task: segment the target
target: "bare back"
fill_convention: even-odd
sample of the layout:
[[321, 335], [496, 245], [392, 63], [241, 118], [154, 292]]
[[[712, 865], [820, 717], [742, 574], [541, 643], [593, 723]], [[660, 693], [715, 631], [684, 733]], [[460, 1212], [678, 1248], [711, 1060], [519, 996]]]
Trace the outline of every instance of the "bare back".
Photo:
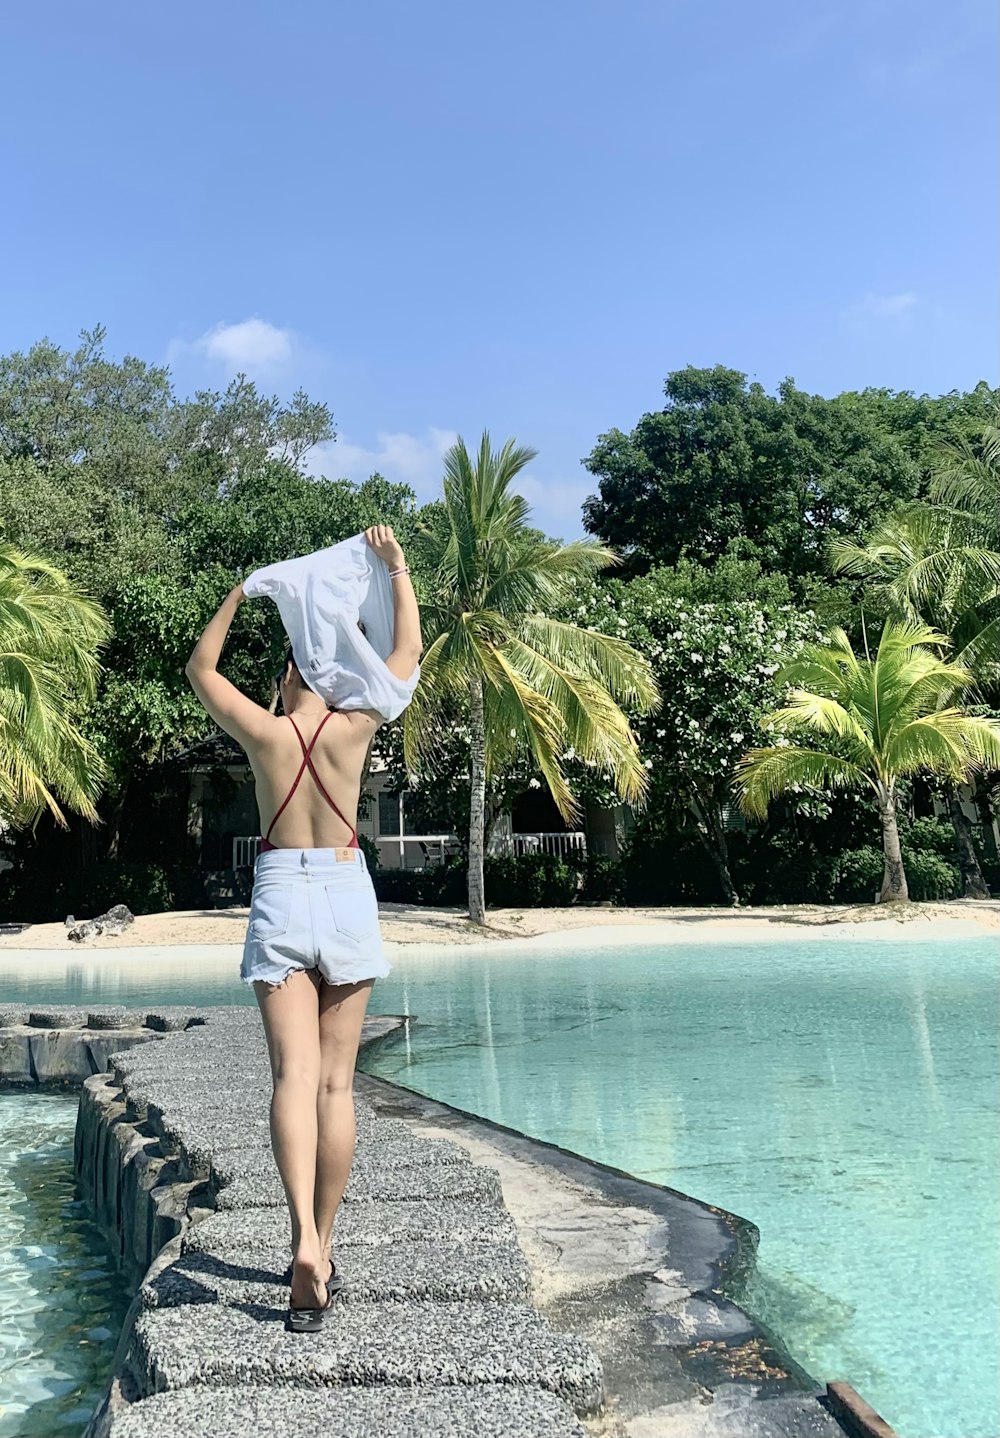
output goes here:
[[[350, 823], [346, 823], [330, 806], [309, 770], [305, 770], [292, 796], [271, 830], [270, 843], [278, 848], [323, 848], [345, 846], [351, 842], [351, 824], [356, 826], [361, 776], [368, 747], [376, 726], [361, 710], [355, 713], [335, 712], [330, 715], [312, 749], [311, 760], [320, 781]], [[291, 720], [282, 716], [269, 725], [265, 737], [246, 750], [254, 776], [262, 835], [284, 802], [303, 763], [303, 751]], [[295, 716], [304, 742], [310, 745], [324, 715]]]

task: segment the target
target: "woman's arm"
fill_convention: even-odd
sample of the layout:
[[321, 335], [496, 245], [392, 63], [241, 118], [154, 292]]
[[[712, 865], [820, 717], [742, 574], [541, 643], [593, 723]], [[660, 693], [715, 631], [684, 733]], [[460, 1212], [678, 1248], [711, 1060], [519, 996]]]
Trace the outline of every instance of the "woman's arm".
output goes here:
[[262, 739], [274, 722], [274, 716], [250, 699], [219, 673], [217, 668], [227, 636], [238, 608], [245, 597], [241, 583], [229, 593], [201, 635], [185, 667], [185, 673], [192, 687], [205, 708], [218, 725], [245, 747]]
[[[419, 608], [409, 574], [403, 573], [391, 578], [394, 604], [393, 650], [385, 661], [388, 669], [397, 677], [406, 680], [411, 677], [417, 665], [422, 648]], [[374, 526], [366, 531], [366, 538], [378, 557], [384, 561], [391, 572], [405, 567], [406, 563], [402, 549], [390, 526]]]

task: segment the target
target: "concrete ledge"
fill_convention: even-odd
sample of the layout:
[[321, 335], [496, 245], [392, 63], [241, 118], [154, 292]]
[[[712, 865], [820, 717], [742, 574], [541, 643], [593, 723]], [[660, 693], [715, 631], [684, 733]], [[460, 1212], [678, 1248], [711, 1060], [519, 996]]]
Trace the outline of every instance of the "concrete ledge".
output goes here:
[[237, 1389], [201, 1387], [156, 1395], [131, 1405], [112, 1420], [108, 1438], [186, 1438], [190, 1435], [211, 1434], [213, 1438], [246, 1438], [247, 1434], [273, 1431], [301, 1438], [418, 1438], [553, 1438], [585, 1438], [585, 1432], [568, 1407], [555, 1396], [536, 1389], [502, 1388], [495, 1384], [459, 1389], [343, 1388], [331, 1391], [244, 1385]]

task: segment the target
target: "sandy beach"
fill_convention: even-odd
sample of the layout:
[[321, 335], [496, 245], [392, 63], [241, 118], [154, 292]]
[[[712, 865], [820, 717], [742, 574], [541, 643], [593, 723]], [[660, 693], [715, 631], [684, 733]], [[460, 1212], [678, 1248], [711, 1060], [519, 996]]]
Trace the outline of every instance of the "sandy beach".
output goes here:
[[[485, 928], [472, 924], [462, 909], [436, 909], [397, 904], [380, 905], [383, 937], [388, 944], [433, 948], [515, 940], [543, 940], [539, 947], [556, 947], [566, 934], [577, 940], [598, 935], [606, 942], [626, 941], [624, 930], [632, 929], [631, 940], [648, 940], [722, 942], [735, 939], [801, 937], [805, 935], [864, 933], [865, 937], [899, 937], [903, 928], [912, 936], [951, 935], [983, 936], [1000, 930], [1000, 900], [910, 904], [902, 906], [779, 906], [767, 908], [612, 908], [596, 907], [489, 910]], [[34, 924], [21, 934], [0, 936], [0, 949], [64, 951], [242, 944], [249, 910], [245, 907], [142, 915], [119, 937], [100, 936], [83, 944], [69, 941], [63, 923]]]

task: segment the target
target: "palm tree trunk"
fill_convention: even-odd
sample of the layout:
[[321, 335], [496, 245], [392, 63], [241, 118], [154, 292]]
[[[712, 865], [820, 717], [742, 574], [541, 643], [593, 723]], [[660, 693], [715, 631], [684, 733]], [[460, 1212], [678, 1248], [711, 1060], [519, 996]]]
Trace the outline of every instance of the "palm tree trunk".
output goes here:
[[883, 838], [884, 864], [883, 882], [878, 902], [904, 902], [909, 900], [908, 887], [902, 858], [897, 821], [895, 792], [880, 787], [879, 804]]
[[469, 916], [473, 923], [485, 924], [484, 858], [486, 781], [485, 762], [486, 741], [484, 699], [481, 679], [477, 676], [470, 680], [471, 771], [468, 882]]
[[962, 807], [957, 788], [952, 782], [945, 784], [945, 795], [951, 821], [955, 833], [958, 863], [962, 878], [964, 898], [989, 899], [990, 893], [982, 874], [972, 837], [972, 826]]

